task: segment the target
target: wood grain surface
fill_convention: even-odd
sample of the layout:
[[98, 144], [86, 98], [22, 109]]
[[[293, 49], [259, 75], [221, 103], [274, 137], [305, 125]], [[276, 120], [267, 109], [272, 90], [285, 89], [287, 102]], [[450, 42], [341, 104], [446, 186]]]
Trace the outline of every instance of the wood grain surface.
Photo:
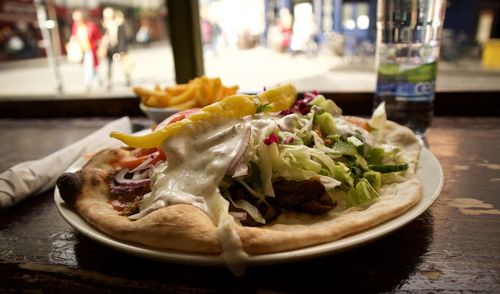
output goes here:
[[[58, 213], [53, 201], [53, 190], [29, 198], [8, 211], [0, 212], [0, 293], [121, 293], [144, 292], [209, 293], [229, 292], [240, 293], [285, 293], [349, 292], [468, 293], [472, 292], [499, 293], [500, 282], [500, 118], [437, 117], [428, 134], [428, 146], [439, 160], [444, 170], [445, 182], [441, 195], [431, 208], [411, 223], [396, 232], [364, 246], [341, 253], [308, 261], [269, 266], [249, 267], [243, 277], [234, 277], [225, 267], [203, 267], [173, 264], [149, 260], [119, 252], [89, 239], [68, 225]], [[0, 172], [21, 161], [34, 159], [44, 156], [88, 134], [110, 121], [107, 117], [88, 119], [32, 119], [18, 120], [0, 119]], [[148, 124], [143, 120], [137, 120], [139, 124]]]

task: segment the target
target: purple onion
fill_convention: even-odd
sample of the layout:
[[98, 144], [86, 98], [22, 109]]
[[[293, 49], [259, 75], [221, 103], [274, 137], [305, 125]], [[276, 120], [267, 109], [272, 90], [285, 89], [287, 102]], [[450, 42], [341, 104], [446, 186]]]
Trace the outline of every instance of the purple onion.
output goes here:
[[288, 109], [281, 112], [280, 111], [280, 115], [284, 116], [295, 113], [300, 113], [303, 115], [308, 114], [310, 111], [309, 101], [310, 103], [319, 93], [318, 91], [314, 90], [315, 91], [305, 93], [303, 97], [299, 99], [297, 99], [295, 103]]
[[276, 133], [271, 133], [268, 137], [263, 140], [264, 144], [269, 145], [273, 144], [271, 143], [275, 143], [278, 144], [279, 143], [279, 139], [278, 135], [274, 134]]
[[243, 221], [247, 219], [247, 213], [245, 212], [231, 212], [230, 210], [229, 214], [233, 216], [234, 218], [238, 220]]
[[242, 141], [236, 154], [231, 161], [228, 167], [227, 172], [228, 175], [233, 175], [236, 169], [240, 163], [243, 159], [244, 155], [248, 149], [251, 135], [251, 129], [249, 126], [245, 131], [245, 133]]
[[117, 184], [126, 186], [131, 187], [140, 187], [144, 186], [149, 185], [151, 181], [149, 178], [143, 179], [135, 179], [137, 180], [131, 179], [126, 179], [125, 176], [129, 171], [128, 169], [122, 169], [121, 171], [117, 173], [114, 179]]

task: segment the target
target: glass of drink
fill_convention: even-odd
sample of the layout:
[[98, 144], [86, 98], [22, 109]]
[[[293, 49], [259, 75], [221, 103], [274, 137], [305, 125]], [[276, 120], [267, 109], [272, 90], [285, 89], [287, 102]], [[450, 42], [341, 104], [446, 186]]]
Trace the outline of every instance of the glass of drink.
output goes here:
[[377, 84], [374, 102], [375, 107], [382, 102], [385, 101], [388, 118], [409, 127], [419, 135], [424, 135], [432, 120], [433, 114], [433, 102], [435, 94], [435, 84], [441, 34], [446, 6], [446, 0], [379, 0], [377, 10], [377, 52], [376, 56], [377, 72]]

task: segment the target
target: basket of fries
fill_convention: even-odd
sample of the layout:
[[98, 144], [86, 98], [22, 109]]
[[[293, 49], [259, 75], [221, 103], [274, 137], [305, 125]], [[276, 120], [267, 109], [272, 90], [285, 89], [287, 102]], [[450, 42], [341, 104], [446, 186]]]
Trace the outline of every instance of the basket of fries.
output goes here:
[[220, 78], [210, 78], [203, 76], [194, 79], [185, 84], [179, 84], [163, 88], [158, 85], [153, 89], [149, 89], [142, 87], [134, 87], [133, 91], [141, 99], [140, 108], [154, 122], [159, 123], [176, 112], [192, 108], [200, 108], [220, 100], [225, 97], [235, 94], [239, 87], [237, 86], [224, 86]]

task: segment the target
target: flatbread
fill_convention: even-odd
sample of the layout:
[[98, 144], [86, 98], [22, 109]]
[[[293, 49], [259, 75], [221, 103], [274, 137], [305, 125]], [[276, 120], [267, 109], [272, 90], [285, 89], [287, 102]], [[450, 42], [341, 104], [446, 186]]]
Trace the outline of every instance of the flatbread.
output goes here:
[[[127, 155], [127, 150], [110, 149], [97, 153], [78, 173], [64, 174], [58, 181], [58, 186], [65, 201], [71, 204], [84, 219], [100, 230], [117, 239], [133, 242], [156, 248], [206, 254], [220, 254], [222, 250], [218, 237], [216, 226], [204, 212], [194, 206], [182, 204], [174, 205], [159, 209], [137, 220], [130, 220], [127, 216], [122, 216], [108, 203], [111, 198], [109, 190], [112, 172], [112, 163]], [[384, 134], [385, 142], [401, 148], [409, 167], [405, 174], [406, 181], [383, 186], [379, 191], [380, 195], [374, 202], [342, 211], [333, 210], [321, 215], [313, 215], [285, 211], [276, 219], [270, 223], [260, 227], [250, 227], [238, 226], [237, 231], [242, 243], [244, 251], [250, 254], [263, 254], [291, 250], [333, 241], [367, 229], [402, 214], [421, 199], [421, 186], [415, 172], [420, 149], [420, 145], [414, 134], [407, 128], [388, 121]]]

